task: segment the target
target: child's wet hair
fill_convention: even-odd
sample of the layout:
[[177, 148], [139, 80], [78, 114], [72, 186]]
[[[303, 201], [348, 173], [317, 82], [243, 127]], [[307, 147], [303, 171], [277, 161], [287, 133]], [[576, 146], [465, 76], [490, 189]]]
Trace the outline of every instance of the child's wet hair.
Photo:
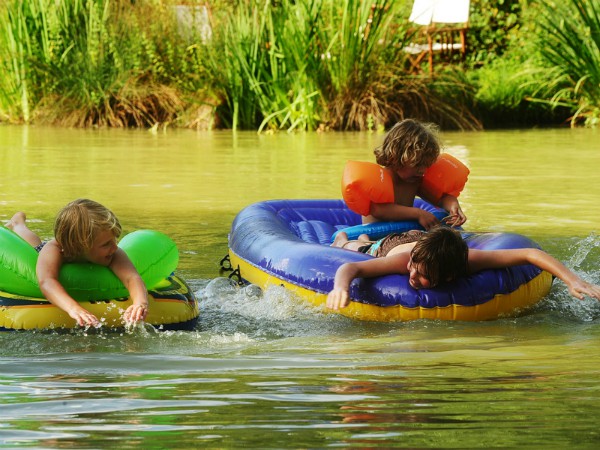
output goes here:
[[415, 245], [411, 253], [411, 259], [413, 264], [418, 264], [423, 274], [429, 281], [433, 288], [443, 282], [452, 281], [466, 275], [468, 271], [468, 259], [469, 249], [459, 232], [451, 228], [443, 226], [438, 226], [423, 235]]
[[55, 239], [62, 248], [63, 256], [68, 259], [76, 258], [82, 256], [85, 252], [91, 248], [99, 231], [110, 230], [116, 239], [121, 235], [122, 229], [119, 221], [112, 211], [100, 204], [92, 200], [86, 199], [78, 199], [71, 202], [61, 209], [56, 218], [55, 222], [54, 231]]
[[429, 167], [436, 161], [440, 153], [441, 144], [439, 140], [437, 127], [433, 124], [426, 123], [422, 123], [412, 119], [405, 119], [398, 123], [389, 131], [384, 139], [383, 144], [374, 151], [377, 163], [385, 167], [391, 168], [408, 167]]

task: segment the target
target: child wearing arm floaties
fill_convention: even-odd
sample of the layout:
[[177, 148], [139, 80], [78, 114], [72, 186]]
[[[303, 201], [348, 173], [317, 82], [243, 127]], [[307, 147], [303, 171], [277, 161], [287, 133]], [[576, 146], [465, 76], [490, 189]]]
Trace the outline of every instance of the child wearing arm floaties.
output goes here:
[[[413, 119], [405, 119], [394, 126], [386, 135], [382, 145], [374, 151], [377, 164], [388, 170], [391, 175], [391, 189], [394, 191], [384, 195], [389, 201], [367, 198], [370, 188], [359, 187], [356, 192], [352, 192], [352, 197], [363, 196], [357, 200], [365, 206], [356, 211], [363, 215], [363, 223], [383, 221], [394, 221], [415, 220], [427, 230], [440, 223], [433, 214], [419, 208], [413, 207], [415, 196], [419, 196], [425, 200], [446, 210], [449, 213], [445, 223], [452, 226], [460, 226], [467, 220], [455, 195], [443, 193], [436, 199], [423, 187], [423, 177], [427, 169], [435, 163], [440, 155], [440, 144], [435, 126], [431, 124], [423, 124]], [[344, 189], [344, 197], [350, 207], [348, 185]], [[381, 182], [385, 174], [381, 171]]]
[[129, 292], [133, 303], [123, 314], [124, 323], [133, 323], [144, 320], [148, 311], [147, 290], [142, 279], [124, 251], [117, 246], [117, 240], [123, 229], [114, 213], [102, 205], [92, 200], [78, 199], [66, 205], [57, 215], [54, 228], [54, 239], [44, 242], [27, 227], [25, 213], [17, 212], [6, 225], [30, 244], [39, 252], [36, 270], [40, 290], [48, 301], [66, 312], [81, 326], [98, 326], [100, 322], [94, 315], [82, 307], [80, 303], [71, 297], [59, 281], [59, 274], [62, 264], [68, 262], [88, 262], [108, 267], [120, 280]]

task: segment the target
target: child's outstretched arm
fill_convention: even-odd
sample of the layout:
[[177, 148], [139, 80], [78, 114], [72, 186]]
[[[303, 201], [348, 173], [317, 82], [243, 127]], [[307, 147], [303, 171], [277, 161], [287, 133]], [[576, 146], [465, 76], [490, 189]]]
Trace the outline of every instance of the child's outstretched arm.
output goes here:
[[68, 294], [58, 279], [60, 269], [63, 263], [62, 254], [58, 245], [55, 240], [52, 240], [44, 246], [40, 252], [36, 268], [36, 273], [40, 289], [45, 298], [51, 303], [66, 312], [81, 326], [96, 326], [100, 323], [97, 317], [85, 309], [75, 300]]
[[141, 277], [127, 255], [122, 249], [118, 248], [115, 253], [109, 267], [122, 282], [128, 290], [133, 303], [123, 314], [123, 319], [125, 323], [134, 323], [142, 321], [146, 318], [148, 311], [148, 295], [146, 287]]
[[563, 281], [567, 286], [571, 295], [579, 299], [583, 299], [586, 295], [594, 298], [600, 301], [600, 286], [589, 283], [582, 279], [556, 259], [544, 251], [537, 249], [488, 250], [469, 250], [469, 270], [473, 272], [486, 269], [495, 268], [499, 268], [524, 264], [532, 264], [550, 273]]
[[337, 269], [334, 281], [334, 288], [328, 295], [326, 303], [327, 308], [337, 310], [347, 307], [350, 301], [349, 292], [349, 287], [351, 283], [355, 278], [364, 277], [364, 278], [381, 276], [391, 274], [404, 274], [408, 273], [407, 265], [410, 257], [410, 252], [405, 252], [381, 258], [375, 258], [358, 262], [346, 263], [342, 265]]

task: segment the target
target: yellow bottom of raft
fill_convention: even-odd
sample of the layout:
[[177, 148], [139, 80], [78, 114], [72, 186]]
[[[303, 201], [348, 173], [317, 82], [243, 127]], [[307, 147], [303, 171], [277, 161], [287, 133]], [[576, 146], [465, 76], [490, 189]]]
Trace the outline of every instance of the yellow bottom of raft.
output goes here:
[[[151, 291], [148, 296], [149, 308], [145, 323], [167, 329], [187, 329], [192, 327], [199, 315], [198, 304], [194, 295], [185, 282], [175, 275], [166, 279]], [[0, 291], [0, 329], [9, 330], [20, 330], [74, 328], [77, 326], [75, 321], [65, 312], [43, 299], [22, 297]], [[89, 302], [82, 302], [82, 306], [88, 310], [101, 320], [104, 326], [112, 328], [123, 327], [121, 315], [132, 303], [131, 299], [126, 298]]]
[[[551, 273], [543, 271], [539, 275], [510, 294], [498, 294], [492, 299], [482, 304], [474, 306], [451, 305], [446, 307], [425, 308], [421, 307], [411, 308], [400, 306], [388, 306], [384, 307], [355, 302], [350, 302], [350, 306], [338, 311], [342, 315], [359, 320], [384, 322], [407, 321], [421, 319], [467, 321], [482, 321], [513, 316], [537, 303], [549, 293], [553, 281]], [[300, 297], [316, 306], [323, 306], [326, 302], [327, 294], [313, 291], [293, 284], [265, 272], [237, 256], [230, 249], [229, 254], [232, 268], [239, 269], [242, 278], [264, 289], [270, 286], [282, 286]]]

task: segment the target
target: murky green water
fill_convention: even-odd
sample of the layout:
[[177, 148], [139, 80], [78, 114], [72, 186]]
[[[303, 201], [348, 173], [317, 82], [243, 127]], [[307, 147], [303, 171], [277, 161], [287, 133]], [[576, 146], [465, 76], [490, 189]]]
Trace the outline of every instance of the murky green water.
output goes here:
[[[339, 198], [339, 179], [346, 159], [369, 159], [383, 136], [375, 134], [315, 134], [258, 136], [253, 133], [199, 133], [177, 130], [164, 132], [0, 127], [0, 219], [7, 219], [16, 209], [27, 211], [33, 229], [50, 237], [54, 213], [68, 200], [86, 195], [114, 209], [127, 231], [148, 227], [168, 233], [178, 244], [181, 252], [180, 271], [198, 293], [202, 315], [196, 331], [159, 333], [141, 328], [128, 333], [42, 332], [0, 333], [0, 448], [269, 448], [382, 447], [430, 448], [505, 447], [595, 448], [600, 442], [597, 422], [600, 405], [600, 304], [571, 299], [561, 283], [555, 283], [550, 296], [524, 317], [479, 323], [421, 321], [401, 324], [362, 323], [317, 311], [276, 288], [261, 295], [253, 289], [232, 287], [219, 273], [219, 259], [226, 254], [229, 225], [239, 210], [254, 201], [276, 198]], [[592, 130], [538, 130], [443, 134], [449, 151], [467, 163], [473, 172], [461, 199], [469, 219], [465, 229], [515, 231], [530, 236], [586, 279], [600, 284], [600, 238], [595, 234], [600, 216], [600, 188], [596, 171], [600, 165], [600, 132]]]

